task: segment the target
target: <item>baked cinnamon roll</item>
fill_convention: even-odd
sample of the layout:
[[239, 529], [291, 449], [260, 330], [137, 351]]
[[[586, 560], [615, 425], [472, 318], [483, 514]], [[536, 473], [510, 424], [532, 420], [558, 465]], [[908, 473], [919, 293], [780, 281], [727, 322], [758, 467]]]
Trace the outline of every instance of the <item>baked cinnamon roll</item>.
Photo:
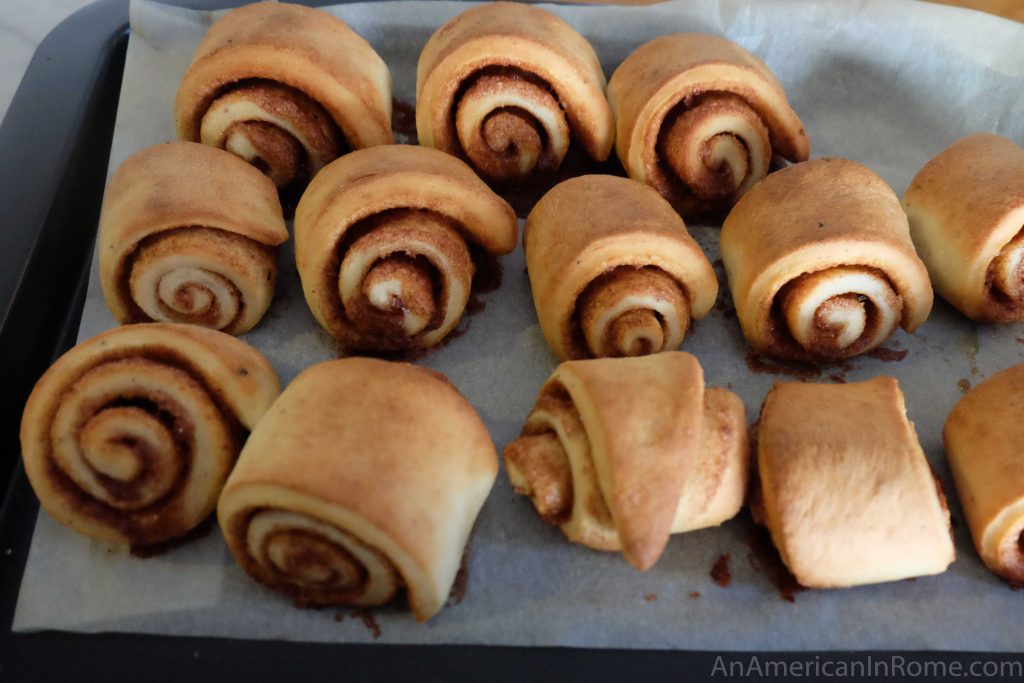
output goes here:
[[980, 383], [959, 402], [948, 417], [943, 433], [946, 451], [954, 481], [976, 548], [985, 565], [994, 572], [1011, 581], [1024, 581], [1024, 445], [1024, 426], [1020, 418], [1024, 400], [1024, 365], [1016, 365], [1000, 372]]
[[947, 503], [926, 459], [911, 422], [907, 419], [903, 396], [894, 377], [878, 377], [865, 382], [833, 385], [793, 382], [777, 383], [765, 399], [759, 421], [757, 462], [758, 482], [754, 497], [755, 519], [766, 525], [782, 559], [800, 585], [818, 588], [846, 587], [942, 573], [955, 558]]
[[232, 334], [245, 333], [258, 323], [272, 302], [277, 275], [277, 246], [289, 239], [275, 187], [255, 169], [224, 151], [189, 142], [173, 142], [146, 148], [128, 158], [115, 172], [105, 194], [98, 235], [100, 281], [108, 307], [119, 324], [152, 321], [190, 323]]
[[437, 30], [422, 50], [418, 65], [416, 118], [419, 143], [462, 157], [486, 179], [496, 182], [518, 181], [552, 172], [560, 166], [573, 140], [592, 158], [601, 162], [609, 156], [615, 134], [612, 114], [604, 94], [605, 79], [597, 56], [588, 41], [563, 20], [540, 7], [508, 2], [496, 2], [482, 5], [461, 13]]
[[755, 352], [768, 356], [799, 361], [828, 362], [855, 356], [881, 345], [899, 327], [911, 332], [926, 320], [932, 306], [932, 292], [927, 271], [915, 253], [904, 214], [894, 193], [879, 176], [860, 164], [842, 159], [822, 159], [801, 163], [771, 174], [743, 197], [728, 216], [721, 232], [721, 253], [743, 334]]
[[712, 267], [671, 206], [650, 188], [629, 179], [589, 174], [557, 185], [538, 202], [528, 217], [524, 235], [524, 247], [535, 307], [545, 337], [558, 359], [641, 355], [678, 348], [693, 321], [706, 316], [717, 298], [718, 284]]
[[636, 569], [647, 570], [658, 560], [671, 534], [718, 525], [738, 514], [746, 491], [748, 446], [742, 401], [733, 393], [716, 387], [705, 390], [700, 364], [689, 353], [669, 352], [638, 358], [597, 359], [563, 362], [545, 383], [519, 437], [504, 448], [504, 460], [511, 483], [517, 492], [529, 497], [542, 520], [559, 526], [569, 540], [599, 550], [620, 551]]
[[298, 605], [377, 605], [390, 602], [403, 588], [416, 619], [423, 621], [437, 614], [449, 596], [470, 531], [497, 475], [497, 455], [486, 428], [476, 413], [444, 376], [423, 367], [364, 358], [353, 358], [319, 363], [300, 374], [285, 390], [250, 437], [217, 505], [220, 527], [231, 552], [243, 569], [259, 582], [293, 597]]
[[179, 138], [226, 149], [266, 173], [280, 190], [299, 191], [325, 165], [347, 151], [391, 142], [391, 78], [386, 65], [370, 45], [343, 22], [328, 13], [294, 4], [261, 2], [232, 10], [211, 25], [178, 89], [174, 113]]
[[246, 434], [261, 418], [280, 391], [277, 375], [264, 357], [248, 344], [222, 333], [189, 325], [150, 323], [113, 329], [78, 345], [62, 356], [38, 381], [26, 405], [21, 421], [21, 445], [26, 474], [44, 509], [58, 521], [86, 536], [143, 547], [183, 535], [210, 515]]
[[909, 219], [911, 235], [939, 295], [973, 320], [981, 322], [999, 322], [1024, 321], [1024, 149], [1007, 139], [991, 134], [977, 134], [959, 140], [927, 163], [915, 177], [904, 197], [903, 204]]
[[495, 255], [513, 251], [517, 234], [517, 222], [512, 209], [459, 160], [436, 150], [415, 146], [391, 145], [353, 152], [325, 168], [310, 185], [298, 205], [295, 218], [296, 261], [307, 302], [319, 323], [348, 349], [389, 351], [431, 347], [445, 338], [457, 326], [470, 296], [476, 269], [472, 249], [481, 249]]
[[660, 36], [636, 49], [617, 69], [608, 84], [608, 97], [616, 117], [616, 151], [630, 177], [653, 186], [686, 218], [724, 213], [768, 172], [774, 155], [796, 162], [808, 159], [810, 142], [802, 124], [787, 101], [783, 87], [764, 63], [732, 41], [713, 35], [686, 33]]

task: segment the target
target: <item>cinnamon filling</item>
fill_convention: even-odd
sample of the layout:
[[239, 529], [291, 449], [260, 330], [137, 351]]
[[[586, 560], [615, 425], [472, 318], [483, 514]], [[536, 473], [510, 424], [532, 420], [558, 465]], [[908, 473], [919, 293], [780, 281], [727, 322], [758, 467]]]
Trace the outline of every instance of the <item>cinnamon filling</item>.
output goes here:
[[891, 336], [901, 319], [903, 302], [882, 271], [874, 268], [855, 266], [837, 266], [820, 271], [803, 274], [783, 286], [776, 297], [777, 304], [772, 316], [780, 321], [775, 330], [783, 329], [795, 349], [787, 355], [800, 357], [802, 352], [814, 360], [837, 360], [859, 354], [880, 344]]
[[756, 111], [741, 97], [731, 93], [709, 92], [687, 97], [668, 113], [659, 131], [656, 149], [660, 167], [650, 180], [661, 193], [679, 198], [688, 196], [708, 206], [731, 204], [768, 173], [771, 161], [772, 151], [769, 131]]
[[250, 79], [233, 84], [214, 97], [202, 117], [200, 128], [201, 142], [223, 148], [253, 164], [271, 178], [280, 190], [305, 185], [314, 174], [344, 151], [344, 138], [329, 114], [314, 100], [297, 89], [268, 80]]
[[565, 157], [570, 143], [570, 132], [566, 118], [556, 93], [544, 80], [513, 67], [490, 67], [481, 70], [463, 84], [456, 96], [452, 120], [453, 134], [459, 141], [462, 152], [472, 165], [491, 181], [502, 183], [520, 180], [534, 174], [546, 174], [557, 168]]
[[621, 266], [602, 275], [590, 283], [578, 300], [576, 317], [581, 338], [575, 345], [585, 347], [587, 355], [595, 357], [637, 356], [675, 348], [681, 343], [690, 324], [690, 308], [688, 298], [683, 288], [668, 274], [655, 267], [636, 268], [631, 266]]

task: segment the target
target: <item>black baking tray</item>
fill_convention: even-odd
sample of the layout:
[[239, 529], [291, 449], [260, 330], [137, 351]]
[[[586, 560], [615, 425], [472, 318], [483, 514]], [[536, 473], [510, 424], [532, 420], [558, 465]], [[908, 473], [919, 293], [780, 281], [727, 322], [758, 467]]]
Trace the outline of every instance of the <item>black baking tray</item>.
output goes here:
[[[656, 680], [703, 680], [739, 663], [774, 678], [784, 671], [779, 665], [819, 664], [827, 660], [851, 665], [897, 656], [911, 672], [915, 664], [965, 662], [979, 658], [979, 653], [776, 652], [757, 658], [731, 652], [602, 650], [468, 646], [418, 646], [311, 644], [208, 638], [50, 632], [18, 634], [10, 630], [38, 507], [20, 464], [18, 424], [26, 395], [48, 365], [76, 341], [107, 166], [128, 36], [128, 0], [99, 0], [65, 20], [40, 44], [0, 129], [0, 205], [5, 215], [0, 263], [0, 487], [3, 492], [0, 524], [0, 680], [225, 680], [311, 677], [358, 680]], [[175, 1], [169, 4], [206, 9], [244, 4], [224, 0]], [[1021, 659], [1020, 655], [994, 654], [980, 657], [990, 662]]]

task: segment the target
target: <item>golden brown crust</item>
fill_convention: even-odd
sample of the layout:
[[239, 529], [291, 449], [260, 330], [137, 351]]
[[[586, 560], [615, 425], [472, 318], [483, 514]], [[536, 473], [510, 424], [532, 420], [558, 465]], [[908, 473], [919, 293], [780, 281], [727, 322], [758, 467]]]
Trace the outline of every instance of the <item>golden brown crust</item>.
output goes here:
[[[691, 320], [705, 317], [717, 297], [718, 285], [713, 268], [676, 213], [655, 191], [635, 181], [610, 176], [592, 175], [570, 179], [554, 187], [536, 205], [527, 219], [524, 235], [524, 246], [535, 306], [546, 339], [559, 360], [606, 355], [632, 355], [673, 349], [681, 342]], [[633, 320], [621, 331], [616, 325], [621, 313], [631, 314], [638, 311], [651, 312], [650, 320]], [[641, 333], [652, 321], [657, 329]], [[590, 311], [593, 302], [599, 310]]]
[[[614, 121], [604, 93], [605, 79], [597, 56], [588, 42], [566, 22], [546, 10], [528, 4], [495, 2], [464, 11], [437, 30], [422, 50], [417, 69], [417, 130], [421, 144], [468, 158], [477, 169], [494, 180], [510, 180], [557, 168], [569, 144], [569, 132], [592, 158], [602, 161], [609, 155], [614, 137]], [[509, 139], [514, 141], [513, 149], [505, 147]]]
[[441, 374], [413, 365], [357, 357], [318, 364], [298, 375], [249, 438], [218, 505], [218, 518], [234, 558], [255, 578], [308, 604], [380, 604], [393, 598], [399, 587], [406, 586], [411, 609], [419, 620], [429, 619], [443, 606], [451, 588], [472, 526], [497, 474], [497, 455], [487, 430], [471, 406]]
[[729, 391], [713, 389], [705, 393], [701, 368], [693, 356], [677, 351], [635, 358], [601, 359], [562, 362], [545, 384], [519, 438], [508, 444], [504, 451], [506, 469], [516, 492], [529, 496], [543, 520], [560, 525], [569, 540], [600, 550], [620, 550], [633, 566], [644, 571], [655, 564], [671, 534], [719, 524], [739, 512], [746, 487], [746, 434], [741, 401]]
[[196, 143], [174, 142], [146, 148], [129, 157], [115, 172], [105, 194], [98, 235], [100, 281], [108, 307], [119, 323], [152, 321], [189, 322], [235, 334], [250, 330], [261, 318], [272, 300], [277, 273], [276, 246], [289, 238], [275, 188], [261, 173], [229, 154]]
[[930, 160], [915, 177], [904, 197], [903, 204], [909, 218], [912, 237], [938, 293], [967, 316], [981, 322], [1024, 321], [1024, 269], [1021, 265], [1024, 227], [1024, 149], [1008, 139], [990, 134], [977, 134], [961, 139]]
[[844, 587], [942, 573], [954, 559], [949, 517], [913, 427], [906, 417], [903, 398], [895, 378], [880, 377], [864, 382], [837, 385], [777, 383], [769, 393], [762, 408], [758, 437], [758, 473], [764, 521], [782, 558], [799, 583], [809, 587]]
[[[510, 206], [488, 188], [462, 161], [436, 150], [416, 146], [390, 145], [354, 152], [328, 165], [312, 182], [297, 206], [295, 219], [296, 261], [306, 299], [319, 323], [348, 348], [379, 350], [429, 347], [441, 341], [457, 324], [468, 300], [474, 269], [466, 243], [474, 243], [493, 253], [504, 254], [514, 250], [518, 224]], [[427, 301], [426, 292], [433, 281], [441, 283], [436, 302], [432, 290]]]
[[[798, 360], [829, 361], [862, 353], [884, 342], [897, 324], [911, 332], [927, 319], [933, 300], [928, 274], [911, 244], [906, 218], [893, 192], [879, 176], [860, 164], [842, 159], [821, 159], [798, 164], [769, 175], [741, 199], [724, 222], [721, 238], [722, 257], [740, 323], [748, 343], [760, 354]], [[803, 308], [783, 307], [785, 295], [795, 286], [804, 291], [795, 293]]]
[[663, 35], [639, 47], [617, 68], [608, 85], [608, 95], [616, 118], [616, 151], [631, 178], [652, 185], [686, 217], [725, 210], [766, 173], [773, 153], [794, 162], [808, 159], [810, 142], [798, 117], [788, 105], [782, 86], [764, 63], [738, 45], [718, 36], [690, 33]]
[[25, 407], [21, 424], [21, 444], [26, 473], [43, 506], [55, 519], [88, 536], [122, 543], [151, 544], [183, 535], [210, 514], [236, 456], [243, 430], [253, 428], [279, 392], [278, 377], [266, 359], [254, 348], [223, 333], [187, 325], [154, 323], [115, 328], [76, 346], [57, 361], [37, 383]]
[[1024, 458], [1022, 454], [1024, 427], [1020, 417], [1024, 408], [1024, 365], [1016, 365], [994, 375], [978, 385], [956, 405], [946, 421], [943, 435], [947, 456], [959, 497], [977, 550], [985, 564], [994, 572], [1013, 581], [1024, 581], [1024, 546], [1019, 542], [1024, 528]]
[[[370, 45], [343, 22], [323, 11], [292, 4], [260, 2], [232, 10], [211, 25], [179, 87], [175, 102], [175, 122], [180, 139], [198, 141], [208, 112], [217, 117], [228, 113], [217, 111], [219, 98], [230, 95], [237, 88], [247, 89], [247, 96], [232, 106], [245, 113], [237, 122], [259, 121], [274, 125], [278, 129], [270, 143], [260, 145], [260, 135], [242, 135], [233, 151], [249, 158], [253, 149], [277, 151], [262, 162], [269, 166], [281, 151], [281, 143], [305, 141], [302, 172], [291, 180], [303, 184], [321, 167], [346, 148], [357, 149], [391, 142], [391, 77], [385, 64]], [[210, 122], [214, 144], [230, 147], [231, 121]], [[274, 165], [271, 174], [283, 177], [280, 165]]]

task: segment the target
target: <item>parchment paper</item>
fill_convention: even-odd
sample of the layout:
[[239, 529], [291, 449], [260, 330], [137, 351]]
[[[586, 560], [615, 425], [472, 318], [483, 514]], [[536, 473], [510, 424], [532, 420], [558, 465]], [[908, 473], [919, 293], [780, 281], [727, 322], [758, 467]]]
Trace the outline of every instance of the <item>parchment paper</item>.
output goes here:
[[[515, 496], [502, 472], [478, 520], [470, 545], [468, 586], [464, 599], [421, 626], [399, 607], [375, 610], [381, 642], [731, 649], [873, 648], [1019, 650], [1024, 646], [1024, 593], [1015, 593], [985, 569], [974, 552], [955, 494], [951, 496], [958, 561], [942, 576], [845, 590], [800, 592], [789, 604], [750, 562], [744, 521], [674, 537], [657, 565], [647, 573], [636, 573], [621, 557], [568, 544], [557, 529], [540, 523], [527, 499]], [[814, 156], [837, 155], [859, 160], [877, 171], [901, 194], [926, 160], [957, 138], [975, 131], [994, 131], [1024, 142], [1024, 26], [978, 13], [911, 2], [748, 2], [744, 0], [689, 0], [644, 8], [551, 6], [593, 42], [607, 74], [637, 45], [663, 32], [698, 31], [723, 34], [759, 55], [777, 74], [811, 135]], [[248, 579], [232, 561], [217, 531], [164, 555], [143, 560], [68, 531], [42, 513], [35, 530], [14, 624], [15, 630], [113, 631], [318, 641], [374, 641], [373, 633], [349, 610], [302, 610]], [[445, 372], [483, 416], [499, 448], [516, 436], [541, 384], [555, 365], [534, 317], [521, 251], [504, 259], [504, 282], [463, 335], [419, 362]], [[900, 363], [860, 357], [844, 375], [851, 382], [884, 373], [898, 376], [927, 454], [949, 492], [953, 491], [941, 445], [942, 421], [962, 393], [957, 383], [973, 383], [1024, 358], [1021, 325], [977, 327], [938, 299], [930, 320], [913, 336], [898, 332], [886, 347], [910, 351]], [[132, 27], [110, 168], [141, 147], [173, 138], [173, 94], [212, 16], [136, 0], [131, 5]], [[397, 98], [412, 102], [417, 55], [434, 28], [469, 5], [456, 2], [392, 2], [344, 5], [331, 9], [373, 44], [391, 67]], [[264, 351], [286, 383], [303, 368], [334, 356], [335, 346], [316, 324], [301, 295], [289, 242], [281, 252], [281, 288], [265, 320], [244, 339]], [[727, 311], [727, 289], [720, 269], [721, 305], [688, 336], [682, 347], [700, 357], [709, 385], [728, 385], [742, 397], [751, 420], [776, 376], [750, 372], [738, 323]], [[81, 329], [82, 340], [113, 326], [93, 272]], [[732, 585], [721, 589], [708, 574], [722, 553], [731, 554]], [[711, 260], [718, 259], [717, 229], [690, 226]]]

